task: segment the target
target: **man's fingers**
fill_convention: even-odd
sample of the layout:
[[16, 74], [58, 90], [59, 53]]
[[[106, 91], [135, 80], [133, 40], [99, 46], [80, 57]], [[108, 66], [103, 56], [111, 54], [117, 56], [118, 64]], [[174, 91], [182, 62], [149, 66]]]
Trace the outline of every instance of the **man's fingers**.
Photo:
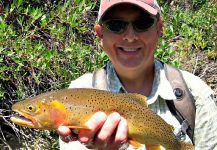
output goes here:
[[94, 137], [97, 132], [102, 126], [106, 120], [107, 119], [107, 115], [105, 113], [101, 112], [98, 112], [94, 114], [88, 121], [85, 125], [90, 129], [90, 131], [88, 130], [81, 130], [79, 134], [79, 140], [84, 143], [87, 143], [91, 141], [91, 139], [92, 141]]
[[104, 142], [110, 139], [110, 138], [115, 131], [121, 119], [121, 116], [117, 113], [115, 112], [110, 114], [102, 127], [97, 136], [97, 139], [96, 140], [100, 141], [98, 142], [103, 142], [104, 140]]
[[59, 126], [57, 130], [58, 134], [61, 136], [67, 136], [72, 134], [71, 130], [67, 127], [65, 126]]
[[[108, 145], [109, 145], [108, 149], [112, 149], [113, 150], [113, 149], [126, 150], [128, 148], [129, 144], [128, 142], [127, 144], [128, 132], [128, 127], [127, 120], [125, 118], [121, 117], [120, 120], [120, 121], [116, 129], [115, 134], [114, 133], [108, 142], [107, 146]], [[104, 149], [103, 147], [102, 149]]]
[[119, 124], [117, 128], [117, 131], [115, 137], [114, 142], [118, 144], [122, 144], [127, 141], [128, 133], [128, 127], [127, 120], [125, 118], [121, 117], [121, 122], [120, 120]]
[[120, 116], [120, 114], [116, 112], [114, 112], [107, 117], [107, 119], [101, 129], [100, 129], [98, 134], [96, 138], [95, 139], [94, 144], [99, 150], [112, 149], [117, 149], [122, 148], [126, 149], [128, 147], [128, 143], [126, 143], [128, 134], [128, 127], [126, 119]]
[[71, 131], [68, 127], [64, 126], [59, 126], [57, 130], [58, 134], [60, 135], [60, 139], [65, 142], [68, 142], [72, 140], [72, 135], [71, 137], [72, 133]]
[[81, 130], [79, 134], [79, 140], [83, 143], [89, 145], [93, 147], [98, 147], [96, 148], [100, 150], [109, 149], [117, 149], [119, 148], [126, 142], [128, 133], [128, 128], [126, 119], [122, 118], [119, 113], [115, 112], [110, 114], [108, 117], [105, 113], [101, 112], [97, 112], [91, 117], [85, 125], [91, 130]]

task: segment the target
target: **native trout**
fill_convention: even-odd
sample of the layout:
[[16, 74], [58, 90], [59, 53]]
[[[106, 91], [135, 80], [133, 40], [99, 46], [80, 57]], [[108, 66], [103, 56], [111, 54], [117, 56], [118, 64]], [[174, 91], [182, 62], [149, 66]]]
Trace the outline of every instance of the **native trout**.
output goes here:
[[129, 139], [128, 142], [136, 147], [138, 147], [142, 144], [150, 145], [151, 149], [155, 150], [160, 149], [160, 145], [164, 147], [167, 150], [192, 150], [193, 148], [192, 144], [179, 141], [176, 137], [173, 132], [173, 127], [165, 122], [162, 118], [148, 108], [146, 101], [146, 97], [139, 94], [120, 94], [100, 90], [79, 88], [77, 89], [66, 89], [49, 92], [16, 103], [12, 106], [12, 110], [16, 112], [23, 117], [19, 117], [15, 115], [11, 117], [11, 121], [19, 125], [26, 126], [31, 128], [46, 129], [57, 129], [61, 125], [67, 126], [70, 128], [81, 130], [84, 129], [89, 129], [84, 125], [87, 121], [94, 113], [98, 111], [102, 111], [108, 114], [112, 112], [118, 112], [127, 120], [128, 124], [128, 134]]

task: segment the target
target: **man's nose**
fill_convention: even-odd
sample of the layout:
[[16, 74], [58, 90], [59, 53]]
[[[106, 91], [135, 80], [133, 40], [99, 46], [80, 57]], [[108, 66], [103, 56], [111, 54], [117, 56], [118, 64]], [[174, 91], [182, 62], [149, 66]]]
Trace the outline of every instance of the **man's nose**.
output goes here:
[[136, 40], [138, 40], [138, 38], [137, 34], [132, 25], [133, 24], [129, 24], [126, 30], [123, 35], [124, 35], [123, 38], [123, 39], [129, 41], [127, 42], [132, 42]]

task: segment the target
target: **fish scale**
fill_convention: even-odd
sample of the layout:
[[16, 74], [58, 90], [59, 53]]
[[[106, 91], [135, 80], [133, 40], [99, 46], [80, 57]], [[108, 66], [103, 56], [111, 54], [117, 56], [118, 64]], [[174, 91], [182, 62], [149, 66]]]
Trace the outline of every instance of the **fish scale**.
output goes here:
[[175, 136], [173, 132], [173, 127], [165, 122], [164, 120], [150, 109], [148, 107], [146, 101], [146, 97], [138, 94], [122, 93], [114, 93], [100, 90], [79, 88], [80, 89], [66, 89], [49, 92], [42, 94], [14, 104], [11, 109], [16, 112], [17, 112], [25, 117], [30, 120], [28, 122], [19, 118], [11, 117], [12, 122], [21, 125], [33, 128], [44, 129], [57, 129], [59, 125], [64, 125], [70, 128], [79, 129], [89, 129], [84, 125], [92, 115], [98, 111], [102, 111], [109, 114], [115, 111], [119, 113], [127, 120], [128, 124], [128, 142], [138, 148], [140, 144], [144, 144], [154, 146], [153, 150], [160, 145], [164, 147], [168, 150], [189, 150], [193, 149], [192, 144], [183, 142], [178, 140]]

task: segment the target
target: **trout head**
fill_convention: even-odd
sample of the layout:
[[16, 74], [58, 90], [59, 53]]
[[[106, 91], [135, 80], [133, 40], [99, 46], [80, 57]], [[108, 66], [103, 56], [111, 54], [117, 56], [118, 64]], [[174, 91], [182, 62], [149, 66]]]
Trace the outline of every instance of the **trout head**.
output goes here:
[[28, 127], [32, 128], [45, 129], [50, 129], [54, 128], [54, 123], [50, 117], [50, 108], [46, 101], [44, 100], [38, 99], [34, 100], [30, 99], [28, 100], [26, 100], [15, 103], [12, 107], [12, 110], [17, 113], [19, 114], [17, 116], [17, 114], [11, 117], [10, 120], [14, 123], [19, 125]]

